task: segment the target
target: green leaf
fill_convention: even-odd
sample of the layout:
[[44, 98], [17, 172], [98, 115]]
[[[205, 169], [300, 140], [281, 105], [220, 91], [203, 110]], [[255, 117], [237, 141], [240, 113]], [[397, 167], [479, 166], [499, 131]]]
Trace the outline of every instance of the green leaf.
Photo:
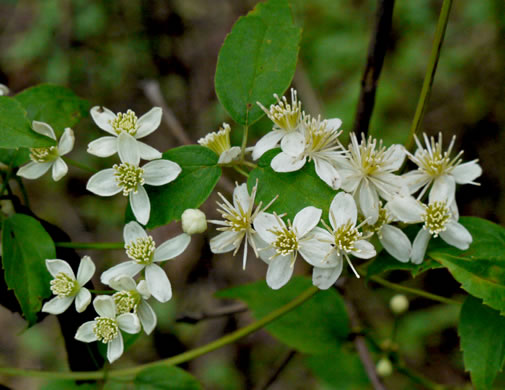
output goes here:
[[376, 257], [376, 259], [367, 267], [367, 279], [375, 275], [379, 275], [385, 272], [396, 270], [401, 270], [410, 271], [414, 277], [430, 269], [440, 268], [444, 266], [433, 260], [427, 259], [423, 263], [419, 264], [407, 263], [403, 263], [394, 258], [384, 250]]
[[482, 299], [484, 303], [505, 314], [505, 228], [483, 219], [471, 217], [460, 218], [461, 223], [466, 227], [473, 237], [473, 242], [468, 250], [462, 251], [446, 245], [429, 251], [428, 256], [443, 264], [468, 293]]
[[[189, 208], [198, 208], [210, 195], [221, 175], [221, 168], [217, 165], [218, 157], [213, 151], [205, 147], [197, 145], [190, 145], [171, 149], [163, 154], [163, 158], [177, 163], [181, 166], [182, 171], [176, 180], [163, 186], [145, 186], [151, 203], [151, 213], [149, 222], [147, 226], [149, 228], [165, 225], [174, 220], [180, 220], [183, 211]], [[126, 220], [135, 220], [130, 207], [128, 205]]]
[[12, 163], [12, 167], [18, 167], [30, 161], [30, 154], [29, 149], [23, 148], [18, 149], [0, 149], [0, 162], [8, 166]]
[[2, 243], [3, 253], [2, 260], [6, 283], [9, 289], [13, 289], [24, 315], [30, 326], [37, 322], [37, 314], [41, 308], [42, 301], [51, 295], [50, 286], [51, 277], [46, 268], [45, 260], [55, 258], [55, 248], [53, 240], [37, 220], [27, 215], [21, 214], [15, 214], [4, 220], [2, 228]]
[[273, 93], [282, 95], [289, 86], [294, 75], [301, 36], [301, 29], [294, 25], [288, 0], [271, 0], [264, 3], [260, 3], [247, 15], [239, 18], [226, 38], [219, 53], [215, 78], [215, 87], [218, 98], [234, 120], [242, 125], [251, 125], [265, 114], [257, 104], [258, 101], [267, 107], [274, 102]]
[[[265, 327], [273, 336], [283, 343], [302, 352], [312, 354], [322, 354], [337, 351], [340, 345], [349, 333], [348, 317], [346, 311], [344, 301], [334, 289], [320, 291], [311, 299]], [[287, 285], [279, 290], [271, 290], [264, 281], [257, 282], [225, 290], [219, 291], [216, 295], [221, 298], [231, 298], [245, 301], [251, 310], [255, 318], [259, 319], [291, 301], [312, 285], [311, 280], [303, 277], [294, 277]]]
[[52, 380], [40, 388], [40, 390], [98, 390], [98, 385], [94, 383], [83, 383], [78, 385], [75, 381], [71, 380]]
[[462, 306], [458, 331], [461, 341], [465, 369], [470, 371], [472, 382], [476, 390], [485, 390], [490, 389], [498, 373], [502, 368], [505, 361], [505, 317], [501, 316], [498, 312], [482, 304], [480, 300], [469, 295]]
[[57, 144], [54, 140], [39, 134], [32, 130], [31, 123], [28, 119], [22, 105], [13, 98], [4, 96], [0, 96], [0, 148], [15, 149], [19, 147], [33, 148], [34, 147], [47, 147]]
[[31, 122], [35, 120], [47, 123], [52, 126], [58, 138], [60, 137], [66, 127], [72, 127], [80, 121], [84, 117], [88, 115], [89, 109], [89, 103], [85, 100], [80, 98], [72, 91], [64, 87], [50, 84], [42, 84], [26, 89], [15, 96], [25, 109]]
[[191, 375], [185, 371], [174, 366], [166, 366], [159, 366], [148, 368], [140, 372], [136, 377], [134, 381], [135, 387], [136, 390], [201, 390], [202, 388], [199, 382]]
[[329, 211], [330, 204], [337, 192], [333, 190], [324, 182], [318, 177], [315, 171], [313, 162], [308, 163], [299, 171], [287, 173], [280, 173], [273, 171], [270, 165], [271, 160], [279, 153], [279, 149], [275, 149], [265, 153], [258, 161], [258, 167], [251, 171], [247, 182], [250, 191], [258, 179], [258, 187], [256, 199], [266, 204], [270, 202], [277, 194], [279, 197], [268, 210], [268, 212], [285, 213], [292, 222], [297, 212], [303, 208], [309, 206], [313, 206], [323, 210], [323, 218], [327, 220]]

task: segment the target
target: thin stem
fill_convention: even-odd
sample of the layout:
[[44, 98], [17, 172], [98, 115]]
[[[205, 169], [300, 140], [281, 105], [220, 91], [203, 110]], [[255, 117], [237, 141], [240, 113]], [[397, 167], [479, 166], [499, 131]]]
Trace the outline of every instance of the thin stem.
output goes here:
[[421, 290], [400, 285], [386, 280], [380, 277], [376, 276], [371, 276], [370, 279], [377, 283], [389, 288], [399, 291], [416, 295], [429, 299], [443, 303], [448, 304], [453, 304], [460, 305], [461, 303], [459, 301], [441, 296]]
[[247, 145], [248, 135], [248, 125], [244, 125], [243, 137], [242, 141], [241, 150], [241, 161], [244, 161], [245, 154], [245, 150]]
[[[113, 378], [129, 376], [133, 377], [143, 370], [150, 367], [161, 365], [177, 365], [194, 359], [198, 357], [232, 343], [260, 329], [304, 303], [320, 290], [314, 286], [309, 288], [293, 300], [287, 304], [270, 313], [261, 319], [243, 328], [239, 329], [212, 342], [205, 345], [177, 355], [170, 358], [125, 369], [111, 370], [107, 372], [107, 378]], [[12, 376], [22, 376], [44, 378], [81, 380], [94, 380], [103, 379], [105, 374], [104, 371], [71, 372], [57, 372], [33, 370], [28, 370], [6, 367], [0, 367], [0, 374]]]
[[398, 372], [399, 372], [428, 389], [431, 390], [442, 390], [447, 389], [447, 387], [436, 383], [406, 367], [406, 366], [402, 364], [397, 367]]
[[96, 173], [99, 171], [95, 169], [87, 166], [74, 160], [64, 156], [63, 158], [65, 162], [69, 163], [68, 164], [83, 170], [87, 171], [91, 173]]
[[0, 196], [2, 196], [7, 188], [9, 188], [9, 184], [8, 183], [12, 175], [13, 168], [15, 159], [16, 159], [19, 152], [19, 148], [14, 154], [14, 155], [9, 163], [7, 171], [4, 177], [3, 176], [4, 181], [0, 190]]
[[277, 380], [279, 376], [282, 372], [287, 366], [296, 354], [296, 350], [290, 350], [282, 360], [278, 367], [276, 367], [272, 373], [262, 386], [261, 385], [255, 388], [255, 390], [265, 390], [269, 389], [272, 384]]
[[22, 178], [16, 175], [15, 178], [20, 188], [24, 203], [27, 208], [31, 208], [30, 205], [30, 203], [27, 191], [22, 180]]
[[240, 162], [243, 165], [250, 167], [254, 169], [255, 168], [257, 168], [257, 164], [244, 160]]
[[237, 166], [235, 166], [234, 164], [233, 169], [244, 176], [248, 178], [249, 176], [249, 174], [242, 169]]
[[409, 137], [405, 146], [410, 150], [414, 144], [414, 135], [418, 132], [427, 107], [427, 103], [429, 99], [439, 58], [447, 25], [452, 4], [452, 0], [444, 0], [442, 6], [437, 25], [431, 53], [424, 80], [421, 92], [412, 124]]
[[82, 242], [57, 242], [54, 244], [58, 247], [64, 248], [83, 249], [111, 250], [124, 249], [124, 242], [97, 242], [93, 243], [93, 242], [88, 243]]

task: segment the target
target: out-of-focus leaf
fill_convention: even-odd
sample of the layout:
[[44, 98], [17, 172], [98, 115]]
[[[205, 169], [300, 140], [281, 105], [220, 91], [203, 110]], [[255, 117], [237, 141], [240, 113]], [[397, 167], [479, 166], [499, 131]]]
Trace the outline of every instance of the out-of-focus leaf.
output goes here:
[[135, 390], [201, 390], [202, 388], [199, 382], [191, 375], [185, 371], [177, 367], [164, 365], [165, 366], [159, 366], [148, 368], [140, 372], [136, 377], [134, 381], [135, 386]]

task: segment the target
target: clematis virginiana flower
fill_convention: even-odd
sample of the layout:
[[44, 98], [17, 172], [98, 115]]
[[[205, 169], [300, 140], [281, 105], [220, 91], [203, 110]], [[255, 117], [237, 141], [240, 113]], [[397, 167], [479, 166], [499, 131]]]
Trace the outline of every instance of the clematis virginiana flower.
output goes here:
[[160, 186], [166, 184], [175, 180], [181, 171], [180, 166], [174, 162], [162, 159], [149, 162], [143, 166], [139, 167], [140, 158], [139, 151], [136, 145], [136, 140], [130, 135], [126, 133], [122, 133], [118, 136], [119, 148], [119, 153], [121, 164], [116, 164], [111, 168], [100, 171], [92, 176], [87, 183], [87, 189], [97, 195], [102, 196], [112, 196], [120, 192], [129, 197], [129, 201], [134, 215], [139, 222], [145, 225], [149, 220], [151, 207], [148, 195], [144, 188], [144, 184], [155, 186]]
[[159, 107], [155, 107], [138, 119], [133, 111], [129, 110], [125, 113], [120, 113], [116, 114], [104, 107], [95, 106], [90, 111], [91, 115], [97, 126], [111, 135], [103, 137], [91, 142], [88, 146], [88, 153], [101, 157], [108, 157], [118, 152], [121, 145], [119, 141], [119, 135], [126, 133], [132, 136], [136, 141], [136, 145], [139, 150], [140, 158], [147, 160], [161, 159], [162, 155], [158, 150], [138, 140], [154, 132], [160, 125], [163, 110]]
[[133, 334], [139, 333], [141, 329], [140, 323], [137, 315], [130, 313], [125, 313], [118, 315], [114, 299], [110, 296], [98, 296], [93, 300], [93, 305], [99, 316], [93, 321], [86, 322], [79, 327], [74, 338], [85, 343], [100, 341], [107, 345], [107, 359], [111, 363], [118, 359], [124, 351], [123, 338], [120, 330]]
[[125, 313], [133, 312], [137, 315], [146, 334], [150, 334], [156, 326], [157, 318], [155, 313], [147, 301], [152, 296], [145, 280], [141, 280], [137, 285], [132, 277], [126, 275], [122, 275], [109, 281], [110, 287], [117, 291], [112, 296], [116, 305], [117, 313], [119, 315]]
[[123, 232], [126, 252], [131, 261], [124, 262], [113, 267], [101, 274], [101, 282], [105, 284], [110, 284], [111, 280], [124, 275], [133, 277], [143, 270], [145, 271], [145, 278], [148, 289], [154, 298], [161, 302], [165, 302], [171, 299], [172, 295], [172, 290], [170, 282], [165, 272], [157, 263], [175, 258], [185, 251], [190, 242], [190, 236], [184, 233], [166, 241], [157, 247], [152, 236], [147, 235], [144, 229], [136, 222], [133, 221], [125, 225]]
[[318, 176], [333, 189], [338, 189], [341, 184], [341, 179], [336, 167], [335, 162], [337, 158], [342, 157], [345, 153], [339, 141], [338, 136], [342, 133], [338, 130], [342, 123], [340, 119], [336, 118], [328, 120], [323, 120], [312, 118], [308, 115], [304, 115], [302, 124], [303, 133], [299, 132], [294, 133], [290, 138], [284, 137], [281, 143], [282, 152], [273, 158], [271, 162], [272, 169], [277, 172], [292, 172], [301, 169], [307, 161], [313, 160], [315, 165], [315, 170]]
[[209, 220], [208, 222], [221, 226], [216, 229], [223, 232], [210, 239], [210, 247], [212, 252], [217, 254], [229, 252], [233, 251], [233, 256], [237, 253], [243, 241], [245, 242], [244, 246], [243, 261], [243, 269], [245, 269], [247, 260], [248, 244], [252, 247], [255, 254], [258, 258], [258, 245], [263, 245], [263, 243], [253, 228], [253, 224], [255, 219], [260, 212], [267, 210], [270, 206], [277, 198], [277, 196], [263, 208], [261, 201], [256, 208], [254, 204], [258, 186], [258, 181], [252, 189], [251, 195], [249, 195], [246, 182], [236, 186], [233, 193], [233, 205], [220, 193], [218, 194], [224, 203], [217, 203], [219, 207], [218, 210], [221, 214], [223, 220]]
[[368, 224], [374, 224], [378, 219], [380, 206], [379, 195], [386, 200], [392, 199], [393, 195], [402, 189], [402, 178], [392, 173], [400, 168], [405, 158], [405, 148], [401, 145], [393, 145], [387, 148], [382, 145], [382, 141], [378, 142], [370, 136], [367, 141], [363, 134], [361, 143], [359, 144], [356, 136], [353, 132], [350, 136], [351, 140], [348, 153], [345, 158], [340, 158], [336, 161], [340, 167], [339, 172], [342, 179], [342, 189], [347, 192], [352, 193], [363, 215], [368, 219]]
[[440, 191], [431, 191], [429, 197], [429, 204], [425, 205], [411, 196], [406, 196], [398, 195], [388, 203], [388, 210], [400, 220], [406, 223], [418, 223], [423, 222], [424, 224], [416, 236], [412, 245], [411, 261], [415, 264], [420, 264], [423, 262], [428, 244], [431, 236], [435, 237], [440, 236], [448, 244], [462, 250], [467, 250], [472, 241], [472, 236], [465, 227], [457, 222], [459, 218], [456, 207], [453, 193], [451, 187], [442, 187]]
[[442, 133], [439, 133], [437, 142], [434, 137], [429, 137], [424, 133], [425, 149], [417, 137], [415, 139], [418, 148], [414, 155], [408, 153], [409, 158], [418, 166], [418, 169], [407, 173], [403, 176], [405, 183], [408, 187], [411, 194], [416, 192], [421, 189], [417, 199], [421, 199], [428, 188], [433, 184], [431, 191], [437, 192], [439, 191], [446, 192], [445, 187], [454, 194], [456, 184], [470, 184], [479, 185], [474, 180], [482, 174], [482, 170], [478, 163], [478, 159], [469, 162], [463, 163], [461, 158], [463, 151], [451, 158], [451, 154], [455, 141], [455, 135], [452, 139], [447, 150], [444, 152], [442, 148]]
[[199, 144], [208, 148], [214, 151], [219, 157], [218, 164], [228, 164], [230, 163], [239, 156], [241, 152], [241, 148], [237, 146], [231, 147], [230, 140], [230, 127], [227, 123], [223, 123], [223, 125], [218, 132], [213, 132], [206, 135], [205, 137], [198, 140]]
[[285, 139], [284, 143], [299, 142], [301, 136], [303, 139], [303, 133], [300, 129], [300, 125], [302, 120], [301, 102], [298, 101], [296, 90], [291, 89], [291, 105], [283, 95], [281, 100], [277, 94], [273, 94], [278, 103], [276, 105], [272, 104], [268, 110], [259, 102], [257, 103], [262, 109], [274, 124], [272, 131], [268, 133], [259, 140], [254, 147], [252, 153], [252, 157], [255, 161], [266, 152], [276, 147], [281, 141]]
[[3, 84], [0, 84], [0, 96], [7, 96], [10, 92], [9, 88]]
[[292, 225], [289, 220], [287, 226], [278, 215], [263, 212], [258, 215], [254, 223], [254, 227], [263, 241], [268, 245], [260, 249], [260, 258], [268, 264], [266, 279], [267, 284], [273, 289], [278, 289], [285, 285], [291, 277], [298, 252], [306, 262], [314, 266], [329, 267], [334, 265], [324, 262], [325, 255], [331, 250], [331, 246], [320, 240], [320, 234], [311, 232], [320, 221], [322, 210], [309, 206], [297, 212]]
[[63, 313], [75, 300], [75, 305], [76, 311], [80, 313], [84, 311], [91, 302], [91, 294], [88, 289], [83, 286], [90, 281], [95, 271], [95, 265], [89, 256], [85, 256], [81, 259], [76, 277], [70, 265], [66, 261], [58, 259], [46, 259], [46, 267], [54, 279], [50, 283], [50, 287], [55, 297], [43, 305], [42, 311], [56, 315]]
[[[66, 128], [59, 141], [57, 146], [34, 148], [30, 148], [30, 156], [31, 162], [25, 165], [18, 170], [17, 175], [29, 179], [36, 179], [42, 176], [52, 167], [52, 177], [54, 181], [60, 180], [68, 171], [68, 166], [61, 157], [62, 156], [69, 153], [73, 148], [75, 140], [74, 134], [72, 129]], [[36, 121], [32, 121], [32, 129], [38, 133], [56, 140], [56, 136], [51, 126], [47, 123]]]
[[374, 247], [359, 230], [360, 227], [364, 222], [356, 227], [358, 213], [356, 204], [352, 196], [344, 192], [340, 192], [335, 196], [330, 205], [329, 215], [330, 227], [323, 221], [326, 230], [318, 227], [314, 229], [318, 234], [321, 241], [330, 245], [330, 250], [323, 255], [323, 263], [328, 264], [324, 268], [320, 266], [315, 266], [313, 270], [313, 284], [321, 289], [327, 289], [336, 282], [342, 271], [344, 257], [358, 279], [360, 277], [350, 261], [349, 254], [364, 259], [368, 259], [375, 256], [376, 252]]

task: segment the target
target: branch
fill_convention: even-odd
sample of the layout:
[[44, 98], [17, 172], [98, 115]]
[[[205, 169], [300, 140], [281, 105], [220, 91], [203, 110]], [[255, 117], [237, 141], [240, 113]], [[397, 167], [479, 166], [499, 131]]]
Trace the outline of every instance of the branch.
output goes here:
[[275, 382], [281, 373], [287, 366], [292, 359], [296, 354], [296, 350], [290, 350], [279, 365], [280, 366], [276, 367], [266, 382], [262, 385], [257, 387], [256, 389], [259, 390], [265, 390], [269, 389], [271, 385]]
[[175, 322], [181, 323], [185, 323], [194, 324], [205, 320], [218, 318], [232, 315], [242, 313], [248, 310], [247, 306], [243, 304], [236, 304], [234, 305], [230, 305], [217, 309], [213, 312], [204, 312], [197, 314], [184, 314], [176, 318]]

